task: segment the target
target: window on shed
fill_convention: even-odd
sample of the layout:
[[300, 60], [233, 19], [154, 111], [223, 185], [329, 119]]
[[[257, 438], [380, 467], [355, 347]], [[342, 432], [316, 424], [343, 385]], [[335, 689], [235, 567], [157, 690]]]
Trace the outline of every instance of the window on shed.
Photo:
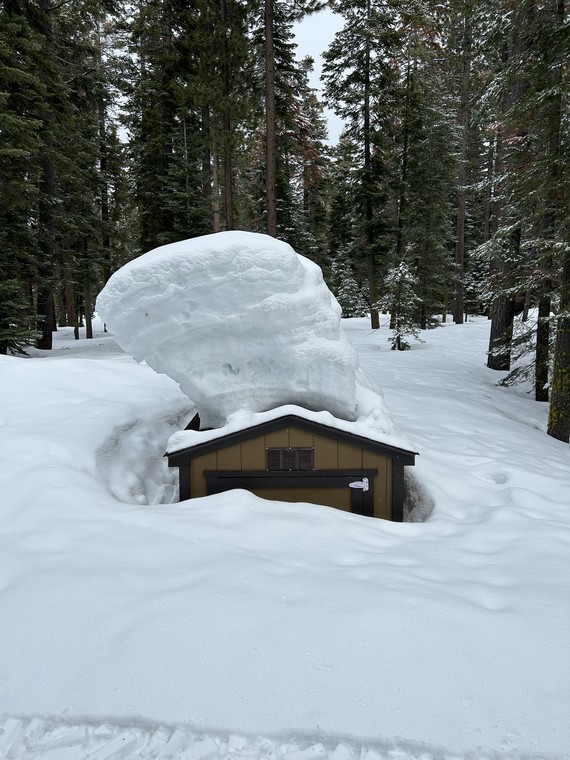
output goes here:
[[314, 469], [314, 448], [267, 448], [266, 465], [267, 470], [272, 471], [287, 471], [298, 470], [305, 471]]

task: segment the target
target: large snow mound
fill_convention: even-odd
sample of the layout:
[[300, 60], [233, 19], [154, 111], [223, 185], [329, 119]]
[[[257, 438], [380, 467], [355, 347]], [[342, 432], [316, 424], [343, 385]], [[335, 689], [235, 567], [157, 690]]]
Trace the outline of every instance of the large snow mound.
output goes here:
[[113, 275], [97, 299], [97, 309], [121, 347], [139, 361], [145, 360], [153, 369], [174, 379], [198, 407], [203, 427], [219, 427], [237, 410], [257, 412], [292, 403], [315, 411], [326, 410], [343, 419], [353, 420], [357, 417], [355, 391], [358, 357], [340, 325], [341, 309], [324, 282], [319, 266], [297, 254], [289, 244], [265, 235], [234, 231], [213, 234], [160, 247], [132, 261]]

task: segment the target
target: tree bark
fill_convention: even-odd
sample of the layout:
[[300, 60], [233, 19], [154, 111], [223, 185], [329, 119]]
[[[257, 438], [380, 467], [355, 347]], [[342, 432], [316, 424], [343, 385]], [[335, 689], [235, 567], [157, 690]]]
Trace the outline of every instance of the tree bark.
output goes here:
[[406, 207], [406, 188], [409, 144], [409, 123], [408, 125], [410, 106], [411, 68], [411, 60], [408, 56], [406, 75], [405, 100], [403, 122], [403, 138], [400, 177], [400, 189], [398, 203], [397, 225], [395, 253], [395, 262], [397, 266], [403, 259], [403, 247], [404, 214]]
[[220, 198], [219, 175], [219, 168], [218, 157], [215, 151], [213, 151], [212, 160], [212, 201], [213, 223], [214, 232], [218, 232], [221, 231], [221, 207]]
[[547, 402], [549, 399], [548, 382], [549, 378], [549, 369], [548, 360], [549, 356], [550, 326], [549, 320], [551, 307], [551, 299], [549, 294], [545, 294], [540, 298], [539, 303], [537, 325], [535, 360], [535, 400], [541, 402]]
[[469, 123], [469, 92], [472, 44], [471, 13], [470, 5], [466, 3], [464, 12], [463, 55], [463, 68], [460, 111], [460, 126], [461, 130], [460, 149], [458, 172], [458, 196], [457, 231], [455, 257], [453, 319], [456, 324], [463, 324], [464, 317], [465, 236], [466, 198], [468, 129]]
[[[404, 260], [404, 217], [407, 199], [406, 192], [406, 186], [408, 170], [409, 130], [410, 99], [411, 77], [411, 57], [408, 51], [406, 71], [405, 98], [403, 113], [403, 133], [402, 152], [400, 164], [400, 187], [398, 199], [397, 210], [396, 240], [395, 247], [395, 264], [397, 265]], [[390, 324], [390, 329], [395, 329], [395, 321], [393, 315], [391, 315]]]
[[101, 105], [100, 126], [100, 161], [101, 195], [100, 199], [102, 234], [102, 271], [103, 283], [107, 282], [113, 272], [110, 227], [109, 192], [108, 163], [108, 152], [105, 108], [103, 104]]
[[[492, 321], [490, 335], [487, 367], [496, 370], [510, 370], [511, 360], [511, 345], [513, 330], [513, 323], [516, 309], [514, 298], [501, 292], [501, 286], [492, 304], [491, 317]], [[495, 178], [504, 169], [505, 155], [505, 137], [504, 128], [498, 131], [496, 144], [495, 165]], [[525, 83], [517, 81], [511, 87], [509, 92], [504, 96], [502, 106], [502, 119], [521, 95]], [[499, 280], [508, 278], [509, 267], [504, 255], [491, 261], [490, 274]], [[505, 67], [512, 56], [521, 51], [522, 41], [515, 38], [509, 45], [505, 44], [502, 51], [502, 62]], [[498, 199], [500, 195], [499, 188], [495, 188], [494, 216], [491, 220], [493, 233], [498, 230], [504, 210]], [[518, 251], [520, 247], [521, 231], [519, 227], [511, 235], [510, 244], [515, 261], [518, 257]], [[506, 137], [510, 138], [517, 133], [517, 128], [510, 125], [510, 129]]]
[[[366, 40], [366, 47], [364, 81], [364, 169], [365, 223], [365, 241], [368, 266], [368, 281], [370, 301], [370, 310], [371, 330], [380, 329], [379, 311], [376, 305], [378, 300], [376, 276], [376, 266], [374, 253], [372, 247], [372, 225], [373, 217], [371, 167], [371, 130], [370, 115], [371, 103], [370, 90], [371, 86], [370, 77], [371, 49], [369, 38]], [[367, 0], [367, 18], [370, 18], [370, 0]]]
[[75, 328], [77, 324], [77, 321], [75, 305], [75, 295], [71, 272], [69, 266], [66, 266], [65, 271], [65, 283], [64, 288], [67, 319], [67, 324], [74, 327], [74, 336], [77, 340], [80, 334], [75, 334]]
[[265, 51], [266, 83], [265, 103], [266, 107], [266, 205], [267, 221], [266, 228], [268, 234], [276, 237], [277, 233], [276, 175], [276, 113], [275, 90], [275, 57], [273, 33], [273, 0], [265, 0]]
[[88, 274], [84, 281], [84, 291], [85, 313], [86, 339], [92, 339], [93, 337], [92, 317], [93, 309], [91, 283]]
[[565, 442], [570, 442], [570, 255], [566, 254], [566, 258], [563, 268], [562, 274], [560, 303], [556, 334], [553, 372], [551, 386], [551, 397], [548, 424], [548, 435]]
[[233, 181], [231, 116], [229, 107], [230, 85], [229, 56], [229, 49], [227, 35], [227, 11], [226, 0], [220, 0], [220, 13], [223, 30], [222, 73], [223, 109], [222, 115], [223, 127], [223, 152], [224, 174], [224, 194], [225, 208], [226, 230], [234, 230], [234, 214]]
[[212, 213], [212, 225], [215, 232], [219, 231], [220, 226], [219, 221], [214, 218], [214, 193], [213, 172], [211, 142], [210, 117], [210, 107], [206, 104], [202, 106], [202, 137], [203, 141], [202, 150], [202, 163], [201, 167], [202, 193], [204, 200], [210, 205]]
[[496, 136], [490, 141], [488, 150], [486, 171], [487, 185], [487, 189], [485, 195], [484, 213], [483, 234], [483, 242], [489, 242], [491, 235], [491, 231], [492, 221], [495, 209], [494, 198], [494, 190], [493, 186], [495, 174], [497, 145], [498, 135], [494, 135]]
[[[56, 328], [55, 304], [53, 290], [54, 264], [56, 251], [54, 206], [56, 193], [56, 177], [53, 156], [53, 139], [51, 134], [54, 118], [51, 107], [47, 105], [41, 114], [43, 137], [43, 150], [39, 159], [40, 171], [38, 209], [38, 232], [40, 259], [38, 263], [37, 272], [38, 279], [36, 309], [37, 307], [39, 337], [36, 344], [39, 349], [52, 350], [52, 333]], [[41, 0], [40, 5], [41, 15], [40, 24], [43, 37], [43, 53], [46, 59], [50, 59], [54, 56], [53, 45], [52, 10], [49, 0]], [[42, 68], [39, 73], [40, 78], [49, 90], [49, 73]]]
[[492, 317], [487, 366], [491, 369], [496, 370], [509, 370], [511, 361], [511, 343], [513, 331], [513, 325], [515, 313], [515, 308], [513, 299], [503, 296], [499, 296], [495, 298], [492, 307]]
[[[166, 193], [170, 181], [169, 176], [169, 169], [172, 163], [173, 149], [172, 131], [173, 127], [175, 110], [171, 92], [172, 66], [171, 62], [173, 51], [173, 0], [163, 0], [162, 11], [162, 70], [161, 74], [162, 84], [160, 92], [160, 131], [161, 149], [159, 173], [162, 193]], [[162, 203], [158, 208], [160, 216], [159, 226], [156, 231], [158, 235], [173, 228], [174, 216], [172, 210]], [[160, 243], [160, 237], [155, 242]]]
[[[561, 271], [560, 298], [556, 332], [548, 425], [548, 434], [561, 441], [570, 442], [570, 254], [566, 251], [563, 255]], [[555, 128], [550, 146], [551, 161], [550, 172], [551, 185], [550, 212], [549, 222], [563, 224], [563, 219], [556, 219], [557, 212], [564, 213], [568, 198], [558, 197], [560, 190], [566, 186], [558, 181], [560, 168], [558, 158], [561, 150], [562, 102], [559, 96], [554, 103]], [[556, 0], [556, 18], [558, 29], [562, 29], [565, 22], [565, 0]], [[562, 70], [560, 65], [555, 74], [559, 84]]]

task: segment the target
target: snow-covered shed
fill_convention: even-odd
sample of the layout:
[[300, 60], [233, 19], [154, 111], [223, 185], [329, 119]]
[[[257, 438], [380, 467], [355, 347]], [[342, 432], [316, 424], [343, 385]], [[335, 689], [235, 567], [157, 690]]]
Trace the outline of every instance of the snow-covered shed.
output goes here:
[[322, 504], [361, 514], [402, 521], [405, 466], [414, 464], [415, 455], [392, 421], [381, 393], [360, 368], [357, 352], [342, 328], [340, 306], [326, 285], [320, 268], [285, 243], [270, 236], [240, 231], [227, 231], [166, 245], [149, 252], [125, 265], [111, 277], [97, 299], [97, 308], [122, 348], [134, 357], [173, 379], [197, 408], [201, 424], [172, 435], [167, 446], [168, 465], [180, 469], [180, 499], [209, 495], [233, 488], [244, 488], [269, 499]]
[[371, 429], [364, 430], [359, 424], [335, 418], [327, 412], [310, 412], [299, 407], [282, 407], [269, 412], [251, 415], [221, 428], [209, 430], [187, 430], [176, 434], [170, 439], [167, 454], [169, 466], [179, 468], [181, 500], [209, 495], [235, 488], [243, 488], [267, 499], [291, 502], [307, 502], [325, 505], [363, 515], [397, 521], [403, 520], [404, 480], [404, 467], [415, 464], [415, 453], [379, 440]]

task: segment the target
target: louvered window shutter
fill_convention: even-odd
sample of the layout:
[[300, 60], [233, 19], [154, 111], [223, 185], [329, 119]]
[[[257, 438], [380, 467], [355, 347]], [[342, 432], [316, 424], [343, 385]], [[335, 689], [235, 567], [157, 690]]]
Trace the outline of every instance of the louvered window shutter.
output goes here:
[[298, 449], [287, 448], [283, 450], [283, 470], [298, 470]]
[[281, 470], [283, 469], [282, 462], [282, 449], [278, 448], [267, 448], [267, 470], [274, 471]]
[[267, 448], [266, 453], [267, 470], [272, 471], [310, 471], [314, 469], [314, 448]]
[[314, 469], [313, 459], [314, 459], [313, 455], [314, 451], [312, 448], [299, 448], [298, 470], [307, 471]]

